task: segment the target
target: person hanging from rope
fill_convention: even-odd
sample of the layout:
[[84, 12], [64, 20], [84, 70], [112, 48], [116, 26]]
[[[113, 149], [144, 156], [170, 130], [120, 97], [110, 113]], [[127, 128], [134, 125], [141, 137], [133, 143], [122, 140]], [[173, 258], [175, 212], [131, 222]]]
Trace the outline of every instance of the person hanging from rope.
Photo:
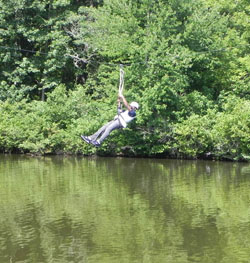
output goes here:
[[[113, 130], [118, 129], [126, 128], [128, 123], [135, 119], [136, 115], [136, 110], [140, 108], [138, 103], [134, 101], [129, 104], [123, 95], [119, 92], [118, 101], [118, 113], [114, 118], [114, 119], [109, 122], [101, 127], [99, 130], [92, 135], [88, 136], [81, 135], [81, 137], [84, 141], [97, 147], [100, 147], [102, 143], [109, 135]], [[128, 109], [123, 111], [121, 107], [121, 99], [124, 106]]]
[[[115, 118], [100, 128], [97, 132], [90, 136], [87, 136], [81, 135], [81, 137], [84, 141], [97, 147], [101, 146], [102, 142], [106, 139], [113, 130], [127, 127], [127, 124], [133, 120], [136, 116], [136, 111], [139, 107], [138, 103], [134, 101], [129, 104], [123, 95], [124, 81], [124, 73], [123, 66], [121, 63], [120, 68], [120, 80], [118, 98], [118, 114], [114, 117]], [[128, 109], [123, 111], [121, 107], [121, 99], [124, 106]]]

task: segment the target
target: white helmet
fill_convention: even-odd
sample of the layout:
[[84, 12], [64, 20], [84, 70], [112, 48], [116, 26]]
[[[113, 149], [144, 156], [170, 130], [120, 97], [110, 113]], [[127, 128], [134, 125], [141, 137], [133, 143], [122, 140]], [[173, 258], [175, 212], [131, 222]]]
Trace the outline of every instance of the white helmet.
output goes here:
[[131, 107], [135, 107], [137, 110], [139, 108], [139, 104], [136, 102], [131, 102], [130, 105]]

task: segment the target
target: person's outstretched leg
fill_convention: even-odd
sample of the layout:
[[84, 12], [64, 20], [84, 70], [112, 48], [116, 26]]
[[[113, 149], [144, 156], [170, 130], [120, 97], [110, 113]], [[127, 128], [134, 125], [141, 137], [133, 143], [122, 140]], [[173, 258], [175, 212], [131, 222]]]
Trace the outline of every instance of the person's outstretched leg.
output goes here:
[[101, 136], [99, 140], [97, 141], [100, 145], [106, 137], [109, 136], [110, 133], [115, 129], [117, 129], [122, 128], [122, 127], [118, 119], [114, 120], [108, 124]]
[[81, 138], [86, 142], [90, 144], [91, 143], [94, 141], [96, 141], [99, 136], [103, 133], [108, 125], [113, 122], [113, 120], [109, 122], [101, 127], [97, 132], [90, 136], [81, 135]]
[[101, 127], [97, 132], [92, 135], [91, 134], [88, 138], [92, 141], [96, 141], [99, 136], [104, 133], [104, 132], [109, 125], [112, 124], [113, 120], [109, 122]]

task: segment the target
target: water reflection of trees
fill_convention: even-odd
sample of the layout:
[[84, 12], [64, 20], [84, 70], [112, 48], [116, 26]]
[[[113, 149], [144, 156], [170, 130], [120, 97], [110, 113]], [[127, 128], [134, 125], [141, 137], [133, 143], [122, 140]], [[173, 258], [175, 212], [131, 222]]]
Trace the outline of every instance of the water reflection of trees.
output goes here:
[[5, 186], [1, 191], [0, 209], [1, 213], [0, 238], [0, 262], [18, 261], [35, 262], [175, 262], [230, 262], [232, 257], [236, 263], [250, 255], [246, 244], [250, 241], [249, 222], [249, 176], [247, 165], [227, 163], [139, 159], [125, 159], [103, 158], [94, 159], [62, 158], [43, 158], [12, 157], [0, 163], [0, 184]]

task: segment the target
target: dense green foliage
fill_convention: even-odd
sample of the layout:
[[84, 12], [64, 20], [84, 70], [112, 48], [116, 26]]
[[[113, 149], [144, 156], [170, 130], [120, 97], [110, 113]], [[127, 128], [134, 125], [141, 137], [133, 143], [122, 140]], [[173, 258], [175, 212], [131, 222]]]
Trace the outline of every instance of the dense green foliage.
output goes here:
[[[233, 1], [200, 0], [196, 1], [178, 0], [160, 1], [144, 0], [107, 0], [101, 1], [59, 0], [42, 1], [31, 0], [7, 1], [0, 0], [0, 61], [0, 112], [0, 147], [3, 152], [22, 152], [86, 154], [150, 156], [154, 156], [227, 158], [233, 160], [250, 160], [250, 52], [250, 31], [249, 20], [250, 6], [247, 0]], [[116, 112], [116, 102], [119, 80], [119, 66], [122, 62], [125, 69], [125, 95], [128, 100], [137, 100], [141, 106], [136, 123], [121, 131], [115, 131], [98, 151], [82, 142], [79, 135], [92, 133], [106, 121], [112, 119]]]

